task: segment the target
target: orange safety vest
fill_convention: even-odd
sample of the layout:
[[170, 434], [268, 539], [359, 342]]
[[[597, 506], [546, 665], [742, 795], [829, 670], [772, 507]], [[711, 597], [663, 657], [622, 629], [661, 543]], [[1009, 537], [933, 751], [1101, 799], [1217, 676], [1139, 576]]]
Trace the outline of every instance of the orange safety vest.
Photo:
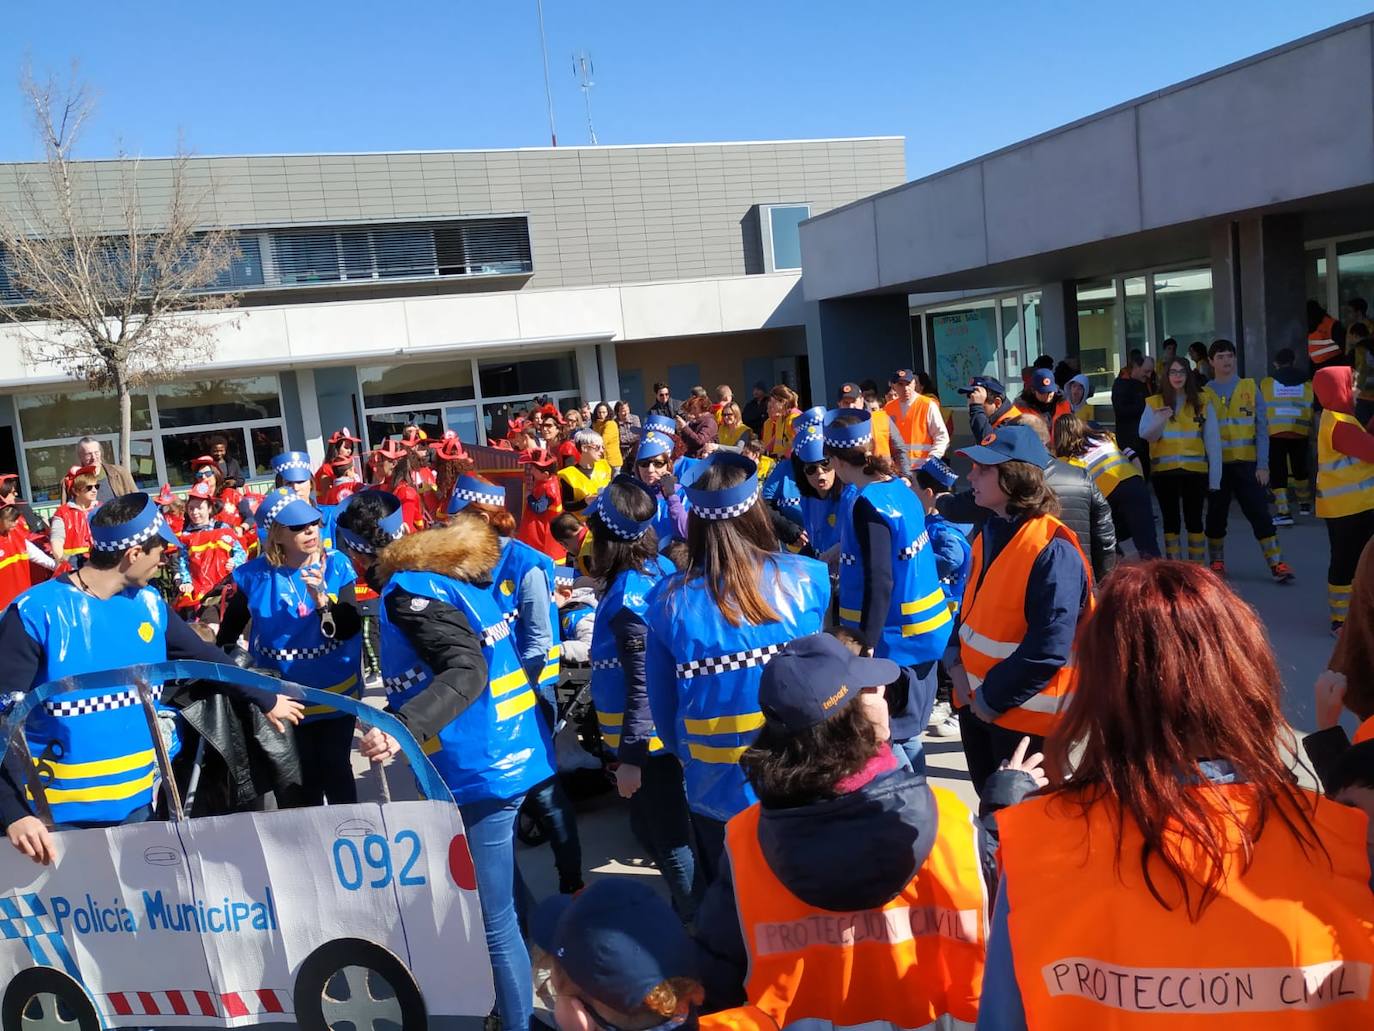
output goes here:
[[[973, 543], [972, 565], [961, 607], [960, 654], [972, 689], [978, 690], [992, 667], [1018, 649], [1029, 629], [1025, 613], [1026, 589], [1034, 561], [1056, 536], [1072, 543], [1082, 562], [1090, 585], [1093, 574], [1074, 533], [1056, 518], [1047, 515], [1027, 519], [993, 560], [984, 577], [983, 554], [984, 535], [978, 534]], [[1068, 661], [1039, 693], [1000, 715], [994, 723], [1022, 733], [1044, 736], [1054, 729], [1076, 686], [1077, 674], [1072, 653]], [[1091, 590], [1080, 620], [1093, 609]]]
[[874, 413], [870, 423], [872, 432], [872, 446], [874, 455], [880, 457], [893, 458], [891, 447], [890, 430], [891, 424], [887, 418], [879, 418], [875, 417], [886, 415], [885, 411]]
[[794, 895], [770, 869], [759, 843], [760, 806], [755, 804], [728, 821], [726, 839], [737, 911], [748, 956], [747, 999], [784, 1028], [806, 1021], [834, 1027], [921, 1028], [947, 1015], [970, 1023], [976, 1019], [986, 951], [986, 904], [974, 819], [967, 806], [948, 790], [931, 788], [937, 808], [938, 832], [931, 853], [905, 888], [885, 905], [856, 912], [836, 912], [811, 906]]
[[1322, 365], [1341, 355], [1344, 350], [1332, 339], [1335, 321], [1329, 314], [1322, 318], [1317, 328], [1309, 333], [1307, 346], [1309, 359], [1313, 365]]
[[702, 1031], [778, 1031], [778, 1025], [764, 1012], [753, 1006], [744, 1006], [707, 1015], [703, 1015], [698, 1018], [698, 1028]]
[[1025, 418], [1030, 414], [1013, 403], [1005, 412], [992, 421], [992, 426], [996, 427], [1009, 420], [1019, 418]]
[[[1219, 895], [1193, 923], [1180, 899], [1168, 910], [1155, 899], [1140, 867], [1144, 838], [1136, 824], [1104, 801], [1092, 804], [1085, 813], [1058, 794], [1029, 799], [998, 814], [1014, 971], [1029, 1029], [1231, 1029], [1249, 1031], [1374, 1028], [1371, 970], [1374, 959], [1374, 912], [1364, 813], [1304, 791], [1319, 845], [1302, 846], [1276, 814], [1271, 813], [1247, 870], [1233, 852]], [[1196, 788], [1226, 827], [1235, 827], [1220, 811], [1230, 806], [1245, 820], [1253, 817], [1253, 792], [1243, 784]], [[1180, 894], [1162, 863], [1153, 863], [1152, 882], [1167, 898]]]
[[1370, 740], [1374, 740], [1374, 716], [1363, 721], [1357, 729], [1353, 738], [1352, 744], [1359, 744]]
[[929, 429], [930, 412], [933, 407], [938, 413], [938, 402], [926, 395], [917, 395], [904, 415], [901, 410], [901, 401], [895, 399], [887, 403], [883, 409], [893, 420], [907, 446], [913, 467], [930, 456], [935, 444]]

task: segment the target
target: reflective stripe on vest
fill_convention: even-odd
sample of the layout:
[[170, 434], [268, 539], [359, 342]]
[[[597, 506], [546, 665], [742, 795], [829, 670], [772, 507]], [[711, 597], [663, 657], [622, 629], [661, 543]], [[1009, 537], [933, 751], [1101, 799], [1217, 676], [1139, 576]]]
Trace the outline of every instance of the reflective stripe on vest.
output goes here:
[[[1208, 467], [1203, 432], [1203, 422], [1196, 417], [1193, 407], [1184, 401], [1181, 405], [1181, 410], [1165, 423], [1160, 439], [1150, 445], [1150, 460], [1153, 472], [1181, 471], [1207, 473]], [[1158, 394], [1149, 398], [1147, 403], [1157, 411], [1165, 408], [1163, 397]], [[1205, 419], [1206, 402], [1202, 402]]]
[[[1284, 814], [1300, 827], [1311, 819], [1312, 843], [1296, 839], [1285, 819], [1271, 818], [1246, 859], [1237, 826], [1255, 826], [1255, 795], [1243, 784], [1191, 789], [1226, 841], [1227, 871], [1215, 899], [1192, 919], [1173, 880], [1154, 856], [1150, 882], [1140, 868], [1145, 841], [1136, 823], [1104, 800], [1086, 808], [1056, 795], [1034, 797], [997, 813], [1009, 913], [1009, 951], [1027, 1028], [1149, 1030], [1164, 1028], [1337, 1029], [1371, 1027], [1371, 968], [1374, 964], [1374, 896], [1369, 893], [1364, 814], [1300, 789], [1301, 818], [1285, 802]], [[1190, 879], [1199, 866], [1183, 859]]]
[[779, 1031], [777, 1024], [763, 1012], [752, 1006], [746, 1006], [700, 1016], [697, 1023], [700, 1031]]
[[784, 1028], [923, 1028], [945, 1017], [966, 1021], [975, 1020], [982, 983], [986, 937], [986, 905], [974, 819], [968, 807], [947, 790], [931, 788], [939, 829], [932, 850], [906, 886], [886, 904], [848, 913], [814, 907], [795, 896], [770, 868], [759, 842], [760, 807], [755, 804], [728, 821], [726, 839], [738, 918], [749, 961], [745, 997]]
[[[959, 630], [961, 658], [972, 688], [978, 691], [992, 667], [1015, 652], [1029, 631], [1025, 613], [1027, 585], [1034, 562], [1056, 536], [1072, 543], [1083, 564], [1086, 577], [1091, 584], [1091, 569], [1073, 533], [1054, 517], [1041, 516], [1026, 520], [997, 555], [983, 577], [983, 534], [973, 541], [973, 562], [962, 606], [962, 624]], [[1060, 714], [1071, 698], [1077, 679], [1072, 652], [1067, 662], [1040, 692], [998, 716], [995, 724], [1024, 733], [1044, 736], [1054, 729]], [[1080, 618], [1092, 611], [1092, 592]]]
[[1321, 413], [1318, 436], [1316, 486], [1316, 515], [1321, 518], [1336, 518], [1374, 509], [1374, 464], [1338, 451], [1334, 445], [1334, 433], [1337, 426], [1344, 423], [1364, 432], [1358, 420], [1352, 416], [1327, 409]]
[[1321, 364], [1328, 361], [1342, 353], [1342, 347], [1335, 343], [1332, 337], [1334, 331], [1335, 321], [1330, 315], [1323, 317], [1317, 328], [1309, 333], [1307, 345], [1309, 359], [1314, 364]]
[[1083, 459], [1085, 467], [1104, 497], [1108, 497], [1120, 482], [1142, 475], [1132, 461], [1123, 453], [1111, 438], [1100, 438], [1085, 452]]
[[1312, 386], [1310, 382], [1293, 385], [1280, 384], [1272, 376], [1261, 382], [1261, 392], [1266, 408], [1266, 415], [1269, 435], [1289, 433], [1306, 437], [1311, 431], [1313, 409]]
[[1254, 380], [1243, 378], [1236, 382], [1228, 402], [1209, 385], [1203, 391], [1212, 404], [1218, 420], [1223, 452], [1223, 462], [1244, 461], [1256, 461], [1257, 405], [1257, 392]]

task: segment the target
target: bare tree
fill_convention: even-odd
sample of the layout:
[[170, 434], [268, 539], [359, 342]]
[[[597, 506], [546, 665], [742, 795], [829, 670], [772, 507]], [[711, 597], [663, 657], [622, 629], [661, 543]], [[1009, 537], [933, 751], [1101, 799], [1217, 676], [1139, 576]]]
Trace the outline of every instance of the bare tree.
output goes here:
[[95, 165], [74, 160], [73, 151], [93, 104], [87, 89], [76, 82], [59, 88], [51, 78], [40, 84], [25, 72], [22, 87], [45, 158], [18, 171], [16, 202], [0, 207], [0, 277], [8, 275], [11, 298], [0, 297], [0, 317], [19, 325], [26, 362], [54, 366], [118, 397], [120, 418], [120, 464], [131, 466], [131, 390], [209, 361], [219, 325], [194, 315], [234, 308], [238, 296], [213, 289], [238, 252], [233, 232], [205, 226], [200, 212], [209, 190], [196, 190], [188, 175], [188, 154], [157, 162], [156, 188], [140, 176], [140, 161], [121, 156], [114, 164], [117, 176], [97, 175]]

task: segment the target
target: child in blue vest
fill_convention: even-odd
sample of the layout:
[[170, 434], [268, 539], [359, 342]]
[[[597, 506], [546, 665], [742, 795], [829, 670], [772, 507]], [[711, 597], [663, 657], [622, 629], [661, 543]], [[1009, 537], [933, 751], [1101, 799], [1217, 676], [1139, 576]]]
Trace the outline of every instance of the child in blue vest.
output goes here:
[[[957, 476], [949, 466], [938, 458], [931, 458], [915, 473], [915, 489], [926, 513], [925, 524], [936, 562], [937, 572], [953, 615], [957, 613], [972, 563], [971, 547], [967, 538], [968, 528], [949, 522], [936, 509], [937, 497], [951, 492]], [[946, 738], [959, 736], [958, 723], [951, 710], [951, 683], [942, 662], [938, 668], [937, 699], [926, 731], [935, 737]]]

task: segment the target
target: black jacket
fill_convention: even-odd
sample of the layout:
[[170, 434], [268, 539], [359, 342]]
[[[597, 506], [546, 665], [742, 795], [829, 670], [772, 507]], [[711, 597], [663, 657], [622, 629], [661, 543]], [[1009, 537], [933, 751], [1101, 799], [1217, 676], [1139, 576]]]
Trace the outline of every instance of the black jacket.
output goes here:
[[[1084, 469], [1054, 459], [1046, 471], [1045, 479], [1060, 501], [1061, 512], [1058, 518], [1075, 534], [1085, 554], [1089, 557], [1095, 581], [1100, 581], [1116, 564], [1116, 534], [1109, 504]], [[971, 489], [955, 494], [942, 495], [936, 501], [938, 513], [951, 522], [981, 525], [990, 513], [976, 504]]]
[[1129, 376], [1118, 376], [1112, 385], [1111, 395], [1117, 441], [1123, 448], [1129, 447], [1141, 453], [1142, 442], [1138, 434], [1139, 423], [1147, 401], [1148, 389], [1145, 384]]

